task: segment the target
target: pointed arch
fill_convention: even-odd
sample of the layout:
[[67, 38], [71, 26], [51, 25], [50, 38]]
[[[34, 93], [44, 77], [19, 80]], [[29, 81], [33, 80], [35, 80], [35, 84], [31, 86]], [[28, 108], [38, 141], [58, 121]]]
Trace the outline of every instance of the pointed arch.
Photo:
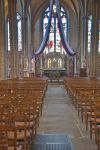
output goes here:
[[[68, 54], [72, 56], [76, 54], [75, 53], [70, 47], [66, 39], [65, 34], [63, 30], [63, 26], [61, 17], [60, 12], [60, 7], [59, 0], [56, 0], [55, 2], [57, 11], [58, 21], [58, 26], [60, 34], [61, 40], [65, 49]], [[50, 13], [49, 17], [48, 24], [46, 31], [45, 36], [39, 48], [34, 54], [35, 56], [38, 55], [39, 55], [43, 52], [49, 37], [51, 22], [52, 15], [53, 11], [52, 13], [53, 9], [53, 6], [54, 0], [51, 0], [50, 3]]]
[[48, 21], [48, 23], [45, 35], [43, 40], [40, 46], [37, 51], [32, 55], [35, 55], [36, 56], [41, 54], [43, 51], [48, 40], [50, 30], [51, 22], [52, 15], [53, 3], [54, 0], [51, 0], [50, 3], [50, 13]]
[[[57, 19], [58, 17], [56, 11], [55, 14], [53, 13], [52, 18], [50, 32], [48, 40], [46, 46], [44, 50], [44, 53], [48, 54], [53, 52], [57, 52], [59, 53], [63, 52], [63, 53], [65, 52], [66, 53], [64, 49], [63, 45], [61, 41], [61, 38], [59, 32], [58, 23], [58, 19]], [[62, 19], [63, 29], [67, 40], [69, 40], [70, 26], [70, 20], [68, 11], [65, 11], [64, 7], [62, 5], [60, 8], [61, 17]], [[48, 6], [45, 10], [45, 12], [43, 14], [43, 21], [42, 19], [43, 25], [43, 37], [44, 37], [46, 30], [48, 22], [48, 18], [50, 13], [50, 9]], [[54, 9], [56, 9], [56, 5], [53, 5], [53, 11], [54, 13]]]

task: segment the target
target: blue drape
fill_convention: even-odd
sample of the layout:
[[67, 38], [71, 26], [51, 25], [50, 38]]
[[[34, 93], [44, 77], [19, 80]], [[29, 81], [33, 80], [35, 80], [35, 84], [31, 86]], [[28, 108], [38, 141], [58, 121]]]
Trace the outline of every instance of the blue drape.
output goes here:
[[65, 35], [63, 28], [62, 19], [60, 13], [60, 7], [59, 0], [55, 0], [56, 2], [57, 15], [58, 19], [58, 26], [59, 30], [62, 43], [64, 47], [64, 48], [69, 55], [71, 56], [75, 55], [75, 52], [72, 50], [67, 41]]
[[[59, 0], [55, 0], [56, 4], [57, 12], [58, 22], [58, 26], [60, 34], [61, 40], [65, 50], [66, 50], [67, 54], [71, 55], [69, 56], [74, 56], [75, 54], [76, 53], [72, 50], [67, 41], [65, 35], [63, 28], [62, 19], [60, 13], [60, 7]], [[48, 25], [46, 29], [45, 35], [41, 44], [38, 50], [37, 49], [35, 53], [34, 51], [33, 57], [40, 55], [42, 53], [43, 53], [44, 50], [46, 45], [49, 38], [50, 29], [51, 25], [52, 14], [53, 8], [53, 4], [54, 0], [51, 0], [50, 3], [50, 14], [48, 20]]]
[[52, 14], [53, 6], [53, 1], [55, 0], [51, 0], [50, 3], [50, 14], [48, 20], [48, 25], [46, 29], [45, 35], [41, 44], [39, 48], [34, 54], [36, 56], [41, 54], [44, 50], [46, 45], [49, 38], [50, 29], [51, 25]]

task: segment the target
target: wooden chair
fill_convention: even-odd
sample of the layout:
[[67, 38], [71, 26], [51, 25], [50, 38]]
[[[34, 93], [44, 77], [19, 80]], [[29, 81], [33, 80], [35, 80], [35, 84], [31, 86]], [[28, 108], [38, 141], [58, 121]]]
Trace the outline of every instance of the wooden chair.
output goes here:
[[[19, 147], [20, 146], [21, 146], [25, 149], [23, 150], [27, 150], [29, 148], [30, 144], [30, 136], [31, 138], [30, 132], [29, 119], [29, 115], [23, 110], [19, 111], [21, 112], [18, 111], [12, 114], [10, 114], [11, 125], [14, 125], [16, 127], [17, 135], [17, 142], [19, 142]], [[21, 144], [20, 142], [21, 140], [22, 142]]]
[[96, 143], [97, 141], [97, 135], [96, 137], [97, 133], [97, 126], [100, 125], [100, 102], [96, 103], [98, 102], [96, 102], [93, 107], [93, 112], [94, 112], [92, 116], [91, 115], [90, 124], [90, 137], [92, 140], [92, 136], [94, 132], [95, 138]]
[[[17, 132], [15, 126], [7, 125], [3, 124], [5, 125], [1, 124], [3, 125], [0, 124], [0, 150], [9, 150], [9, 148], [12, 148], [13, 150], [17, 150]], [[11, 135], [13, 136], [8, 136]]]
[[98, 125], [97, 128], [97, 142], [98, 150], [100, 150], [100, 125]]

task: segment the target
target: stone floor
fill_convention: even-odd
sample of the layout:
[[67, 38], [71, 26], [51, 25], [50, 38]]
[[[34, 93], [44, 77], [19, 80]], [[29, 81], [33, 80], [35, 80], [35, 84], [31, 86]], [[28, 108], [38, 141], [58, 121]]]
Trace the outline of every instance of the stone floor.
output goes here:
[[55, 84], [51, 83], [53, 84], [49, 84], [48, 87], [44, 102], [42, 118], [41, 116], [40, 121], [40, 126], [38, 130], [38, 135], [58, 134], [68, 134], [71, 139], [72, 142], [75, 150], [97, 150], [97, 147], [94, 140], [91, 141], [89, 135], [89, 131], [86, 131], [84, 122], [82, 123], [80, 118], [78, 118], [77, 111], [72, 104], [65, 90], [63, 85]]

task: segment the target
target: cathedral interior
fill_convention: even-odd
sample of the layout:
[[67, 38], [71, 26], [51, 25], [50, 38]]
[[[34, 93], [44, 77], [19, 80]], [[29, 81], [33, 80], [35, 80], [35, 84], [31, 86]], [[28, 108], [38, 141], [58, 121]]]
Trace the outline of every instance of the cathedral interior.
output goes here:
[[[100, 74], [100, 0], [0, 0], [0, 150], [12, 150], [11, 147], [15, 150], [71, 150], [100, 150]], [[13, 132], [13, 143], [8, 142], [12, 140], [8, 132]]]

